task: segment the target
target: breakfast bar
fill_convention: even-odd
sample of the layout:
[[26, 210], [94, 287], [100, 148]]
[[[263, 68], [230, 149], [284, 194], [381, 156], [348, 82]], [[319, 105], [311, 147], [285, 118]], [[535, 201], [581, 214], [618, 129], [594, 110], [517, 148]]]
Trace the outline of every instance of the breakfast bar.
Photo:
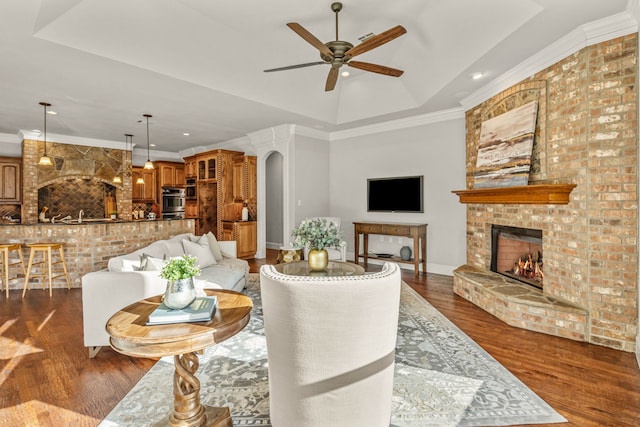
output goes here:
[[[109, 258], [132, 252], [137, 249], [146, 246], [159, 239], [165, 239], [181, 233], [194, 233], [194, 219], [173, 220], [111, 221], [107, 219], [102, 221], [84, 221], [80, 223], [64, 223], [4, 224], [0, 225], [0, 241], [22, 246], [23, 254], [27, 254], [27, 244], [42, 243], [53, 243], [62, 244], [71, 287], [81, 287], [81, 277], [90, 272], [106, 268]], [[22, 289], [24, 282], [16, 279], [10, 284], [12, 289]], [[53, 288], [67, 287], [66, 282], [62, 280], [53, 282]]]

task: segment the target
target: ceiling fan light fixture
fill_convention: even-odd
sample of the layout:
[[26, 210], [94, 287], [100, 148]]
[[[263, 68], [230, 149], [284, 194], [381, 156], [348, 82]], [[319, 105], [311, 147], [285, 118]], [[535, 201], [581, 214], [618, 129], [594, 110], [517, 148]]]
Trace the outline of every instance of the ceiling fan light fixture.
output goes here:
[[47, 107], [51, 106], [51, 104], [46, 102], [40, 102], [39, 105], [42, 105], [44, 109], [44, 129], [43, 133], [44, 137], [44, 152], [38, 161], [38, 165], [43, 166], [52, 166], [53, 164], [52, 159], [48, 156], [47, 152], [46, 129], [46, 125]]

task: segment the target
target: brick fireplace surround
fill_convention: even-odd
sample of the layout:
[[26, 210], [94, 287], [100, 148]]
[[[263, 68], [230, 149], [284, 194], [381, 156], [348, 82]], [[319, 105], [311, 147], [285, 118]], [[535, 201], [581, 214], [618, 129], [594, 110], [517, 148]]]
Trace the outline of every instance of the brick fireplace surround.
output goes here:
[[[529, 184], [575, 184], [568, 204], [467, 203], [467, 263], [454, 272], [454, 292], [509, 323], [522, 328], [632, 352], [638, 331], [638, 196], [637, 191], [638, 171], [637, 70], [638, 42], [637, 33], [587, 47], [466, 112], [466, 152], [467, 188], [472, 189], [478, 142], [482, 122], [531, 101], [538, 100], [539, 107]], [[544, 291], [523, 285], [489, 271], [491, 252], [491, 224], [541, 229], [544, 252]]]

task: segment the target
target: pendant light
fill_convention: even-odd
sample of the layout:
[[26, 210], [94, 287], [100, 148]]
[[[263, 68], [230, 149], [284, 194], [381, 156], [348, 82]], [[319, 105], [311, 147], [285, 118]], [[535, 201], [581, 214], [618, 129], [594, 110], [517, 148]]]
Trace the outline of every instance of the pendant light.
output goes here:
[[133, 134], [125, 134], [125, 147], [124, 160], [118, 172], [122, 171], [122, 176], [118, 174], [113, 178], [113, 183], [120, 184], [123, 182], [122, 177], [127, 177], [131, 177], [131, 160], [132, 140]]
[[149, 114], [147, 114], [142, 115], [146, 118], [147, 136], [147, 148], [148, 158], [144, 165], [144, 169], [154, 169], [154, 165], [153, 164], [150, 160], [149, 149], [150, 144], [149, 141], [149, 118], [153, 116]]
[[46, 128], [47, 107], [51, 106], [51, 103], [41, 102], [38, 105], [42, 105], [44, 109], [44, 152], [43, 156], [41, 156], [39, 160], [38, 165], [43, 166], [50, 166], [53, 164], [51, 158], [47, 154]]

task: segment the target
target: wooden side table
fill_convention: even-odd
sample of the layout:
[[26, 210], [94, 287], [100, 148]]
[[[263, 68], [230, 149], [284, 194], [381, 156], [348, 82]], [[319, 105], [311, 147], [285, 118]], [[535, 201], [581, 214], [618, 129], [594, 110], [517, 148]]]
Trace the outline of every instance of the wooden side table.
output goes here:
[[175, 373], [173, 377], [174, 399], [174, 407], [167, 424], [172, 427], [192, 427], [199, 426], [232, 427], [232, 421], [228, 407], [211, 407], [200, 404], [200, 382], [194, 374], [200, 365], [196, 352], [231, 337], [240, 331], [248, 324], [253, 303], [249, 297], [241, 293], [224, 290], [204, 290], [209, 295], [218, 296], [218, 307], [212, 320], [207, 322], [183, 323], [147, 326], [146, 322], [149, 315], [161, 303], [161, 296], [151, 297], [128, 306], [114, 314], [108, 321], [106, 326], [107, 332], [111, 335], [110, 342], [113, 349], [129, 356], [154, 358], [174, 355]]

